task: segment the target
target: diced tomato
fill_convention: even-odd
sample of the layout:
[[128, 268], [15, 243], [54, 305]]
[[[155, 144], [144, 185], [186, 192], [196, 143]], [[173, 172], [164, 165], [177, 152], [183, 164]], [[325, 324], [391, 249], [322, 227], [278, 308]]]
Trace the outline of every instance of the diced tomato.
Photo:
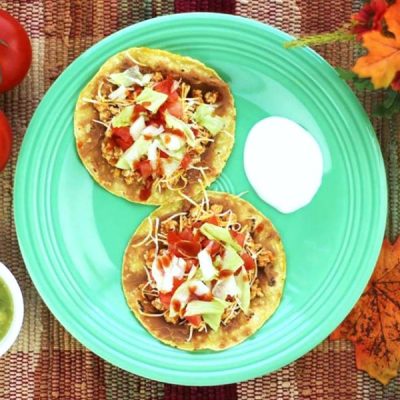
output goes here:
[[[176, 117], [177, 118], [182, 118], [183, 114], [183, 109], [181, 101], [180, 102], [179, 98], [176, 100], [172, 100], [169, 98], [166, 103], [166, 108], [170, 114]], [[172, 96], [171, 94], [170, 97]]]
[[161, 149], [160, 151], [160, 158], [169, 158], [169, 155], [163, 151]]
[[177, 92], [176, 91], [169, 93], [168, 101], [173, 102], [175, 102], [179, 100], [179, 96]]
[[148, 112], [146, 108], [143, 105], [139, 104], [135, 104], [134, 110], [133, 111], [131, 120], [134, 121], [138, 118], [141, 113], [146, 113]]
[[168, 293], [161, 293], [160, 291], [159, 296], [160, 300], [164, 307], [164, 308], [168, 309], [170, 305], [172, 296], [172, 292]]
[[175, 89], [173, 92], [172, 89], [174, 82], [172, 78], [168, 76], [168, 78], [154, 85], [154, 90], [168, 95], [168, 99], [162, 106], [159, 111], [159, 114], [163, 114], [166, 110], [172, 115], [178, 118], [181, 118], [183, 114], [183, 108], [178, 94]]
[[251, 270], [255, 268], [255, 263], [253, 258], [248, 254], [244, 252], [244, 253], [241, 254], [241, 257], [244, 263], [244, 266], [246, 270]]
[[175, 252], [177, 256], [185, 257], [189, 258], [196, 257], [199, 252], [200, 252], [201, 248], [200, 242], [196, 242], [187, 240], [181, 240], [176, 243], [176, 252]]
[[180, 235], [176, 232], [172, 231], [169, 231], [167, 234], [167, 240], [169, 244], [174, 244], [180, 240], [182, 240], [181, 239]]
[[150, 177], [148, 177], [145, 182], [145, 184], [143, 188], [141, 190], [139, 194], [139, 199], [143, 201], [147, 200], [151, 195], [152, 190], [153, 179]]
[[151, 164], [149, 160], [143, 160], [136, 162], [134, 165], [135, 170], [139, 171], [139, 172], [144, 179], [147, 179], [152, 174], [153, 170]]
[[204, 247], [208, 249], [206, 250], [210, 253], [211, 257], [215, 256], [221, 249], [222, 246], [217, 242], [212, 240], [208, 240], [208, 238], [203, 244]]
[[173, 84], [173, 79], [170, 77], [168, 77], [168, 78], [162, 81], [155, 84], [153, 88], [157, 91], [166, 94], [170, 94]]
[[195, 327], [199, 327], [202, 321], [202, 319], [200, 315], [195, 315], [193, 316], [186, 316], [185, 318], [189, 323]]
[[112, 137], [116, 145], [125, 151], [127, 149], [132, 145], [134, 141], [129, 131], [129, 127], [113, 127], [112, 130]]
[[193, 233], [190, 228], [186, 228], [179, 234], [182, 240], [186, 240], [191, 241], [193, 240]]
[[244, 246], [245, 239], [245, 235], [241, 233], [234, 231], [230, 231], [231, 236], [235, 239], [238, 244], [242, 247]]
[[214, 215], [210, 217], [204, 222], [207, 222], [211, 224], [219, 226], [219, 218], [216, 216]]
[[159, 125], [165, 126], [165, 117], [163, 111], [162, 113], [163, 107], [164, 105], [160, 107], [159, 111], [155, 114], [151, 116], [151, 119], [150, 124], [157, 126], [161, 126]]
[[183, 158], [181, 162], [181, 164], [180, 164], [183, 169], [187, 169], [191, 161], [191, 157], [189, 153], [186, 153]]

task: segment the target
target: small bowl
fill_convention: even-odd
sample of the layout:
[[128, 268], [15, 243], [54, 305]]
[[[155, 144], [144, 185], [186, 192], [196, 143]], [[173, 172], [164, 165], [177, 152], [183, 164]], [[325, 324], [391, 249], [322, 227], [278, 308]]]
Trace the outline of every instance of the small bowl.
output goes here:
[[10, 326], [5, 336], [0, 341], [0, 357], [6, 353], [16, 340], [21, 329], [23, 320], [24, 310], [23, 298], [21, 290], [14, 276], [5, 265], [0, 262], [0, 277], [9, 289], [12, 298], [13, 304], [13, 318]]

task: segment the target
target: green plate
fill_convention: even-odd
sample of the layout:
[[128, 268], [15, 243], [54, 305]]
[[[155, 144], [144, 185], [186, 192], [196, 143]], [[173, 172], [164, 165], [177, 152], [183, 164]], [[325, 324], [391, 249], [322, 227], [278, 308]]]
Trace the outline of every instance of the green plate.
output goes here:
[[[18, 163], [15, 185], [15, 217], [18, 236], [24, 259], [33, 281], [49, 308], [70, 333], [91, 350], [108, 361], [133, 373], [164, 382], [188, 385], [213, 385], [245, 380], [271, 372], [293, 361], [321, 342], [344, 318], [358, 299], [372, 272], [383, 237], [387, 208], [387, 192], [384, 166], [376, 138], [367, 116], [348, 87], [325, 61], [310, 49], [285, 50], [281, 44], [291, 36], [263, 24], [238, 17], [215, 14], [185, 14], [158, 18], [131, 26], [110, 36], [89, 49], [70, 65], [49, 90], [35, 113], [25, 138]], [[128, 240], [142, 219], [152, 211], [152, 207], [132, 204], [114, 196], [95, 184], [81, 163], [76, 153], [73, 132], [73, 111], [79, 92], [107, 58], [115, 53], [132, 46], [160, 48], [197, 58], [218, 71], [232, 88], [238, 111], [236, 144], [223, 174], [211, 188], [235, 193], [249, 191], [244, 197], [270, 218], [281, 234], [287, 253], [287, 280], [282, 302], [276, 313], [258, 332], [243, 343], [226, 351], [191, 353], [171, 348], [152, 338], [130, 312], [123, 295], [120, 276], [123, 253]], [[250, 186], [243, 171], [243, 147], [249, 130], [255, 122], [269, 115], [288, 117], [305, 127], [318, 141], [324, 155], [324, 173], [322, 186], [310, 205], [292, 214], [281, 214], [260, 200]]]

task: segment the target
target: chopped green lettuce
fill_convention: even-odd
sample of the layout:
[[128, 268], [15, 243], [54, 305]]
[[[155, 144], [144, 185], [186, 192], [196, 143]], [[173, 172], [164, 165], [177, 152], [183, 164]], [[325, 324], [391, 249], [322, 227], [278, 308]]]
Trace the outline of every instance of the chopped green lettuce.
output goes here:
[[250, 287], [249, 278], [245, 268], [242, 267], [240, 274], [236, 276], [235, 277], [238, 289], [238, 295], [239, 305], [245, 314], [248, 314], [249, 310], [250, 302]]
[[143, 90], [140, 94], [136, 99], [136, 103], [140, 104], [144, 103], [143, 106], [147, 109], [153, 113], [156, 113], [161, 105], [167, 100], [168, 96], [168, 95], [154, 90], [150, 88], [147, 87], [143, 89]]
[[229, 304], [229, 303], [216, 298], [211, 301], [200, 301], [196, 300], [189, 302], [186, 308], [185, 315], [186, 316], [201, 315], [203, 319], [214, 331], [218, 330], [220, 325], [221, 319], [225, 309]]
[[195, 137], [193, 132], [190, 128], [189, 125], [172, 115], [168, 112], [166, 112], [165, 115], [165, 119], [167, 127], [175, 129], [182, 131], [185, 135], [187, 139], [188, 144], [193, 147], [195, 143]]
[[130, 129], [130, 133], [134, 140], [137, 140], [138, 138], [142, 133], [146, 126], [145, 125], [145, 120], [142, 114], [131, 124]]
[[134, 162], [139, 160], [143, 155], [147, 154], [149, 148], [152, 141], [147, 140], [141, 135], [138, 140], [134, 142], [134, 144], [126, 150], [117, 162], [116, 167], [122, 169], [132, 169]]
[[242, 264], [243, 266], [243, 260], [231, 246], [227, 245], [225, 247], [225, 251], [222, 264], [222, 269], [227, 270], [236, 271]]
[[213, 224], [208, 223], [204, 223], [200, 228], [201, 233], [205, 235], [208, 239], [212, 240], [216, 240], [232, 247], [235, 251], [240, 251], [241, 249], [240, 245], [233, 239], [228, 229], [217, 226]]
[[191, 292], [189, 289], [195, 288], [195, 293], [198, 295], [209, 293], [209, 289], [204, 283], [199, 280], [195, 279], [191, 279], [184, 282], [180, 285], [174, 293], [171, 299], [171, 305], [169, 311], [171, 317], [177, 316], [179, 312], [174, 309], [173, 304], [178, 302], [181, 310], [185, 307], [189, 300]]
[[110, 75], [110, 81], [115, 84], [120, 86], [129, 87], [134, 84], [136, 84], [143, 87], [151, 81], [152, 74], [143, 74], [140, 72], [139, 67], [136, 65], [122, 72], [118, 73], [114, 73]]
[[133, 112], [133, 106], [129, 106], [122, 109], [122, 110], [119, 114], [113, 117], [112, 122], [112, 126], [115, 127], [121, 127], [130, 126]]
[[223, 312], [219, 314], [203, 314], [202, 317], [205, 323], [209, 325], [214, 331], [218, 331], [221, 321]]
[[224, 310], [228, 305], [229, 303], [219, 299], [213, 299], [212, 301], [208, 301], [194, 300], [189, 302], [186, 308], [185, 312], [185, 316], [201, 315], [206, 314], [222, 314]]
[[223, 118], [219, 116], [213, 115], [214, 107], [206, 104], [200, 104], [197, 108], [194, 114], [194, 118], [197, 123], [201, 126], [205, 127], [212, 135], [216, 135], [218, 133], [223, 129], [225, 124]]

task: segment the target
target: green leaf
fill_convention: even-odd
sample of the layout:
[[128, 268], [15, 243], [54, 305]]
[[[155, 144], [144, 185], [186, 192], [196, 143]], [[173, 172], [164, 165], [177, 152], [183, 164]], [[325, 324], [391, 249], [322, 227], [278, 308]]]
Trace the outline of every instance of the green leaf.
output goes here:
[[382, 103], [378, 104], [373, 111], [372, 115], [378, 117], [389, 118], [396, 114], [400, 112], [400, 93], [393, 90], [387, 90], [383, 99]]
[[341, 78], [347, 81], [351, 81], [358, 76], [352, 71], [339, 67], [335, 68], [335, 69], [337, 72], [340, 78]]
[[340, 77], [345, 80], [349, 82], [352, 82], [355, 89], [360, 90], [374, 90], [373, 84], [369, 78], [361, 78], [356, 74], [353, 71], [338, 67], [337, 66], [336, 70], [339, 76]]

